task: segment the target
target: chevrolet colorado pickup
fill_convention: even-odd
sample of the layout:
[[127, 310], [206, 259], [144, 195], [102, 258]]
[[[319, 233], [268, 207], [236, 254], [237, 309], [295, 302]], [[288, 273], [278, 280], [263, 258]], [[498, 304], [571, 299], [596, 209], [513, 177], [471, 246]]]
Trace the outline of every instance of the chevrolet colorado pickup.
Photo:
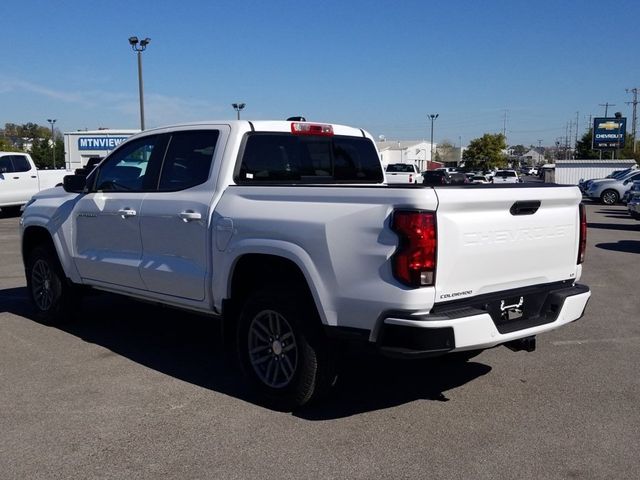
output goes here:
[[337, 125], [278, 121], [227, 121], [176, 126], [145, 131], [124, 142], [87, 176], [66, 176], [64, 186], [37, 194], [26, 207], [21, 222], [21, 238], [28, 290], [38, 317], [46, 323], [67, 319], [82, 291], [89, 287], [221, 318], [247, 379], [263, 399], [282, 409], [305, 404], [328, 388], [335, 378], [336, 346], [358, 341], [392, 357], [413, 358], [457, 353], [460, 358], [503, 343], [515, 350], [533, 350], [535, 336], [581, 318], [590, 295], [588, 287], [579, 284], [586, 242], [586, 221], [577, 187], [545, 185], [388, 186], [372, 136], [360, 129]]

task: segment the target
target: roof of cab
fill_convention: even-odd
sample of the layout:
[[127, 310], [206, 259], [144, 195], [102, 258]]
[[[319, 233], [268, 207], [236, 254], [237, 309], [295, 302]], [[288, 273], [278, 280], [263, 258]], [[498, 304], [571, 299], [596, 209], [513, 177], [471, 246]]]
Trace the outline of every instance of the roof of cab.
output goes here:
[[291, 132], [291, 123], [303, 123], [332, 125], [333, 129], [335, 135], [356, 136], [367, 136], [362, 129], [326, 122], [307, 121], [305, 122], [276, 120], [208, 120], [206, 121], [190, 122], [164, 126], [146, 130], [145, 133], [153, 131], [163, 131], [170, 130], [174, 128], [195, 127], [199, 127], [221, 125], [227, 125], [234, 129], [246, 130], [249, 131], [254, 130], [260, 132]]

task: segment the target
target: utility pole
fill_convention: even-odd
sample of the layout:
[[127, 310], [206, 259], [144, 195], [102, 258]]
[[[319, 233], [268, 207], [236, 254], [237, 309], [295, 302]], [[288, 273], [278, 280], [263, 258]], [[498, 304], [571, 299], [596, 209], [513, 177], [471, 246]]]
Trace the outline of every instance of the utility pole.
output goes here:
[[[439, 116], [439, 114], [431, 114], [427, 116], [429, 117], [431, 121], [431, 144], [430, 142], [431, 152], [430, 161], [433, 162], [433, 149], [434, 151], [433, 142], [434, 122]], [[427, 162], [427, 170], [429, 170], [429, 162]]]
[[578, 139], [579, 118], [579, 113], [580, 112], [576, 111], [576, 121], [575, 140], [575, 145], [577, 145]]
[[47, 119], [48, 122], [51, 126], [51, 139], [53, 148], [52, 149], [52, 159], [53, 169], [56, 169], [55, 156], [55, 151], [56, 147], [54, 131], [54, 124], [55, 124], [57, 120], [55, 119]]
[[[537, 141], [538, 143], [538, 147], [539, 151], [538, 152], [539, 156], [543, 156], [543, 160], [544, 158], [544, 156], [542, 152], [542, 148], [541, 145], [542, 139], [538, 139]], [[540, 163], [539, 161], [536, 163]], [[538, 158], [539, 159], [541, 157], [538, 157]], [[542, 163], [544, 163], [543, 161]]]
[[608, 107], [611, 106], [616, 106], [616, 104], [611, 104], [607, 102], [604, 104], [599, 104], [599, 106], [604, 106], [605, 108], [605, 115], [604, 113], [605, 118], [608, 117]]
[[572, 156], [570, 152], [572, 152], [572, 149], [570, 144], [573, 137], [573, 133], [572, 131], [573, 127], [573, 123], [571, 120], [569, 123], [569, 129], [567, 141], [568, 153], [568, 158]]
[[630, 89], [626, 89], [626, 93], [633, 93], [633, 101], [624, 103], [633, 105], [632, 121], [632, 127], [633, 149], [634, 154], [637, 148], [636, 143], [636, 136], [637, 116], [637, 112], [636, 110], [638, 102], [638, 88], [634, 88]]
[[507, 116], [508, 110], [506, 109], [504, 109], [503, 122], [503, 127], [502, 134], [505, 139], [505, 143], [507, 143], [506, 140], [506, 132]]

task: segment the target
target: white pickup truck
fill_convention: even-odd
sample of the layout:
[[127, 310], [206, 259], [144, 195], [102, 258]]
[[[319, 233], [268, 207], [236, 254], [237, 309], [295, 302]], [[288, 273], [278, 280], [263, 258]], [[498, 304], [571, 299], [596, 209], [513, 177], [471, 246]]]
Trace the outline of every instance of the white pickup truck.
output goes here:
[[389, 184], [420, 184], [423, 182], [423, 178], [418, 168], [415, 164], [401, 163], [387, 164], [386, 171], [386, 182]]
[[0, 208], [4, 211], [13, 211], [18, 212], [21, 206], [27, 203], [32, 196], [42, 190], [54, 187], [62, 183], [63, 177], [70, 172], [63, 170], [37, 170], [35, 165], [29, 154], [18, 152], [0, 152]]
[[89, 176], [67, 176], [63, 187], [37, 194], [28, 204], [21, 219], [21, 238], [28, 290], [38, 317], [45, 322], [65, 320], [87, 286], [221, 318], [248, 379], [262, 398], [284, 409], [307, 403], [334, 382], [337, 345], [358, 341], [390, 356], [411, 358], [458, 353], [450, 358], [470, 357], [483, 349], [504, 344], [515, 350], [533, 350], [534, 336], [581, 318], [590, 295], [589, 287], [579, 284], [586, 242], [586, 221], [577, 187], [544, 185], [387, 186], [372, 136], [363, 130], [339, 125], [275, 121], [221, 121], [147, 130], [129, 139], [108, 156]]

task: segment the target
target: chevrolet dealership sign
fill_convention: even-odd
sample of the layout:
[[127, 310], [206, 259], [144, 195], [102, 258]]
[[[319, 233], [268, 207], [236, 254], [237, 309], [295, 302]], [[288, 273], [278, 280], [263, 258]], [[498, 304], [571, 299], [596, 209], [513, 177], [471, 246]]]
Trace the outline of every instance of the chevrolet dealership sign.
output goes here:
[[603, 117], [599, 118], [595, 118], [593, 128], [593, 149], [619, 149], [624, 148], [625, 144], [626, 130], [626, 118], [606, 118]]

